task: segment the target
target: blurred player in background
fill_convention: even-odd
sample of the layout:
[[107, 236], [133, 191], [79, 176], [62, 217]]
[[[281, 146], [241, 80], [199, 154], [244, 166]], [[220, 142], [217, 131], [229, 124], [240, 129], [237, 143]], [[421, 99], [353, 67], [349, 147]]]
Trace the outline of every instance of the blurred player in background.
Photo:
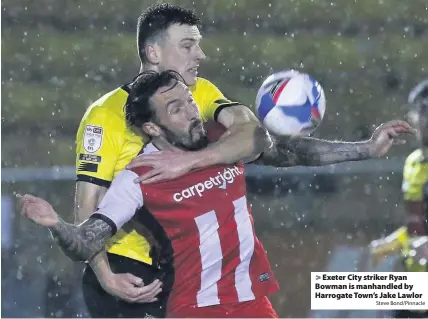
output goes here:
[[[410, 154], [407, 158], [404, 165], [402, 189], [404, 196], [404, 205], [406, 212], [405, 218], [406, 224], [387, 237], [372, 242], [371, 245], [373, 256], [377, 259], [400, 252], [403, 260], [403, 266], [406, 271], [428, 271], [428, 157], [428, 79], [417, 85], [410, 93], [408, 99], [408, 103], [411, 108], [409, 115], [410, 120], [418, 130], [417, 136], [419, 143], [419, 148]], [[428, 317], [428, 312], [406, 311], [397, 311], [396, 316], [401, 318], [412, 317]]]
[[[259, 123], [253, 114], [244, 106], [229, 100], [221, 93], [217, 87], [207, 80], [197, 77], [198, 68], [205, 56], [199, 45], [201, 38], [198, 28], [199, 18], [191, 11], [174, 5], [162, 4], [149, 7], [138, 19], [137, 40], [138, 52], [141, 62], [141, 71], [152, 70], [160, 71], [170, 69], [180, 73], [191, 91], [204, 121], [216, 121], [227, 128], [221, 142], [214, 144], [200, 152], [174, 152], [174, 168], [177, 172], [219, 163], [233, 162], [260, 152], [256, 147], [255, 138], [268, 139], [267, 133], [259, 129]], [[156, 280], [161, 275], [156, 264], [156, 244], [151, 239], [150, 233], [139, 221], [132, 220], [123, 227], [106, 245], [107, 254], [102, 252], [90, 261], [90, 267], [86, 268], [83, 279], [83, 288], [86, 304], [92, 317], [125, 317], [164, 316], [166, 299], [170, 287], [161, 287], [162, 283]], [[83, 117], [77, 135], [76, 160], [77, 178], [75, 204], [76, 223], [82, 222], [95, 210], [114, 178], [139, 152], [147, 139], [143, 138], [140, 133], [131, 131], [126, 125], [124, 107], [129, 91], [127, 84], [106, 94], [90, 106]], [[172, 178], [175, 171], [169, 171], [164, 177]], [[133, 306], [126, 302], [137, 302]]]
[[[403, 173], [403, 181], [402, 188], [404, 195], [406, 214], [406, 226], [399, 230], [401, 239], [401, 247], [405, 270], [414, 272], [417, 271], [428, 272], [428, 177], [428, 79], [418, 84], [409, 94], [408, 102], [412, 108], [409, 113], [409, 118], [418, 130], [417, 138], [420, 144], [419, 148], [410, 154], [406, 160]], [[428, 318], [428, 311], [416, 311], [398, 310], [395, 316], [399, 318]]]
[[424, 186], [428, 181], [428, 80], [422, 82], [411, 91], [409, 95], [408, 101], [412, 108], [409, 114], [410, 119], [418, 130], [418, 140], [420, 144], [419, 148], [409, 155], [405, 163], [403, 175], [403, 182], [402, 189], [404, 193], [407, 223], [406, 221], [408, 235], [412, 237], [424, 236], [428, 234], [427, 227], [427, 216], [424, 210], [423, 199], [423, 192]]
[[[140, 175], [154, 170], [149, 166], [120, 172], [115, 179], [98, 207], [91, 216], [78, 226], [65, 223], [45, 200], [27, 195], [22, 200], [23, 214], [38, 224], [49, 227], [57, 242], [68, 256], [76, 260], [89, 260], [104, 248], [105, 242], [135, 216], [153, 231], [156, 241], [161, 244], [158, 260], [167, 282], [174, 283], [168, 306], [168, 316], [176, 317], [278, 317], [266, 296], [279, 288], [271, 270], [264, 250], [254, 233], [254, 227], [247, 198], [244, 166], [242, 160], [228, 164], [216, 165], [191, 171], [178, 178], [157, 183], [138, 184], [134, 181]], [[200, 114], [190, 91], [177, 73], [169, 71], [159, 73], [152, 71], [143, 73], [131, 84], [126, 106], [127, 118], [131, 125], [145, 132], [153, 140], [142, 150], [149, 157], [169, 150], [200, 151], [210, 147]], [[368, 157], [385, 154], [399, 135], [411, 132], [411, 128], [405, 122], [393, 121], [380, 126], [369, 141], [357, 143], [335, 142], [306, 139], [291, 142], [289, 137], [277, 137], [263, 152], [248, 159], [262, 165], [283, 166], [302, 164], [327, 164], [362, 159], [361, 153]], [[99, 306], [109, 308], [109, 299], [104, 299]]]

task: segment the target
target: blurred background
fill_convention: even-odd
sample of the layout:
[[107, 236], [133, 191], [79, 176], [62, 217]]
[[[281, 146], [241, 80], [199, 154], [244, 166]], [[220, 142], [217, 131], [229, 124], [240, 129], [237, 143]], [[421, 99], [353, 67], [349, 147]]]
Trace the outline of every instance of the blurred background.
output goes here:
[[[1, 227], [2, 239], [2, 289], [1, 308], [3, 317], [86, 317], [80, 293], [80, 277], [82, 266], [67, 259], [52, 242], [48, 233], [15, 215], [14, 192], [29, 192], [48, 199], [67, 221], [73, 222], [75, 136], [79, 122], [86, 108], [99, 97], [132, 79], [140, 69], [135, 41], [136, 20], [141, 11], [156, 1], [136, 0], [2, 0], [2, 158]], [[171, 2], [195, 9], [203, 17], [202, 47], [208, 57], [199, 72], [220, 88], [229, 98], [253, 107], [257, 90], [265, 77], [276, 71], [295, 68], [313, 75], [324, 87], [327, 100], [326, 116], [314, 136], [331, 139], [356, 140], [368, 138], [375, 126], [392, 119], [405, 119], [407, 92], [428, 74], [428, 3], [423, 0], [359, 0], [355, 1], [295, 0], [231, 0], [199, 1], [182, 0]], [[306, 168], [274, 169], [249, 166], [247, 177], [257, 232], [266, 249], [282, 289], [271, 298], [280, 317], [380, 317], [380, 312], [310, 311], [310, 271], [380, 271], [393, 269], [396, 260], [393, 256], [376, 265], [369, 261], [367, 247], [370, 241], [390, 232], [400, 225], [404, 216], [400, 186], [404, 159], [417, 145], [413, 139], [404, 146], [396, 147], [387, 159], [310, 169]]]

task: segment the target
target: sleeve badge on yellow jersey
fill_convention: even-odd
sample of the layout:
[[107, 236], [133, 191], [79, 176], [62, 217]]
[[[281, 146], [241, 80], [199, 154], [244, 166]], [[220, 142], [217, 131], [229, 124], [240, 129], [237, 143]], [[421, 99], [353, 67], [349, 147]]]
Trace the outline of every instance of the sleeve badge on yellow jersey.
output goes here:
[[101, 156], [94, 155], [88, 154], [79, 154], [79, 160], [85, 161], [87, 162], [91, 162], [100, 163], [102, 158], [101, 157]]
[[89, 153], [94, 153], [98, 151], [101, 147], [103, 138], [103, 128], [98, 126], [88, 125], [86, 125], [83, 140], [83, 146], [85, 150]]

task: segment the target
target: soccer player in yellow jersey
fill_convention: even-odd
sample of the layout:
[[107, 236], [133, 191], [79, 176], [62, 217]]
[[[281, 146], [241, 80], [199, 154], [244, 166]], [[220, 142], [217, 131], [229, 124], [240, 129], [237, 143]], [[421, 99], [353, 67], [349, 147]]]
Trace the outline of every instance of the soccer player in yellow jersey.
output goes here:
[[[217, 121], [227, 129], [219, 141], [202, 150], [191, 152], [178, 151], [168, 153], [160, 152], [153, 157], [138, 157], [131, 165], [147, 165], [155, 167], [150, 174], [140, 177], [144, 183], [179, 177], [192, 169], [223, 163], [232, 163], [245, 159], [250, 159], [270, 148], [275, 141], [261, 125], [251, 111], [243, 105], [229, 100], [208, 80], [197, 77], [197, 70], [205, 56], [199, 45], [201, 38], [198, 28], [199, 20], [192, 11], [169, 4], [153, 5], [139, 17], [137, 32], [138, 51], [142, 65], [141, 71], [153, 70], [160, 71], [171, 69], [180, 73], [192, 93], [203, 119]], [[86, 268], [83, 280], [85, 300], [92, 317], [163, 317], [171, 284], [158, 262], [159, 244], [151, 240], [152, 229], [133, 219], [107, 243], [106, 252], [99, 253], [89, 261], [90, 267]], [[77, 135], [76, 161], [77, 177], [75, 214], [77, 223], [84, 221], [96, 208], [113, 179], [139, 152], [146, 141], [143, 137], [127, 128], [124, 111], [124, 107], [128, 94], [128, 86], [124, 85], [106, 94], [90, 106], [83, 117]], [[382, 126], [375, 131], [372, 140], [365, 143], [339, 143], [314, 139], [297, 138], [287, 141], [285, 137], [277, 141], [283, 146], [281, 151], [286, 153], [287, 163], [279, 163], [283, 166], [304, 165], [321, 165], [344, 161], [361, 160], [384, 154], [392, 144], [392, 139], [401, 133], [412, 132], [407, 123], [400, 121], [393, 121]], [[272, 157], [272, 165], [278, 164], [279, 157]], [[168, 132], [167, 128], [162, 128], [164, 134]]]
[[418, 130], [417, 135], [420, 147], [411, 153], [407, 158], [404, 165], [402, 188], [406, 213], [406, 225], [400, 228], [388, 237], [376, 241], [372, 243], [374, 253], [380, 255], [402, 249], [406, 250], [408, 245], [412, 240], [421, 236], [428, 235], [427, 228], [427, 218], [424, 206], [424, 188], [428, 181], [428, 79], [418, 84], [409, 94], [408, 102], [411, 107], [409, 114], [410, 119]]
[[[205, 79], [197, 77], [198, 66], [206, 58], [199, 45], [201, 37], [198, 29], [199, 19], [192, 11], [168, 4], [152, 6], [139, 17], [137, 35], [138, 52], [142, 63], [141, 70], [164, 70], [171, 69], [179, 72], [188, 85], [199, 108], [203, 119], [217, 121], [225, 126], [228, 130], [222, 143], [216, 144], [193, 157], [177, 156], [177, 163], [183, 160], [194, 166], [204, 166], [222, 162], [235, 161], [241, 158], [260, 153], [253, 140], [256, 135], [267, 140], [268, 136], [260, 127], [258, 121], [247, 108], [226, 98], [215, 85]], [[132, 221], [111, 239], [106, 248], [107, 254], [101, 253], [90, 261], [90, 267], [86, 268], [83, 280], [83, 289], [88, 309], [92, 317], [142, 317], [146, 316], [163, 317], [169, 288], [159, 280], [162, 276], [156, 264], [156, 243], [150, 242], [150, 231], [136, 221]], [[89, 107], [83, 117], [77, 133], [76, 159], [77, 179], [75, 206], [76, 223], [82, 222], [93, 212], [115, 176], [140, 152], [145, 140], [139, 134], [128, 129], [125, 120], [124, 106], [128, 95], [127, 85], [123, 85], [100, 98]], [[107, 292], [122, 299], [116, 302]], [[137, 302], [130, 306], [124, 301]], [[106, 293], [100, 288], [98, 279]]]
[[423, 205], [423, 192], [424, 186], [428, 181], [428, 80], [419, 83], [409, 94], [409, 104], [413, 107], [409, 114], [418, 130], [418, 139], [420, 143], [420, 147], [409, 155], [405, 163], [403, 174], [403, 179], [402, 190], [404, 194], [406, 213], [407, 211], [407, 230], [410, 236], [417, 236], [428, 235], [427, 226], [427, 222]]
[[[393, 233], [387, 237], [377, 240], [372, 243], [373, 254], [378, 258], [400, 252], [404, 260], [403, 264], [406, 271], [428, 271], [428, 223], [428, 79], [418, 84], [409, 94], [408, 102], [411, 107], [409, 114], [410, 119], [418, 130], [417, 136], [420, 146], [407, 157], [403, 171], [403, 179], [402, 188], [404, 200], [405, 214], [405, 225], [401, 227]], [[427, 318], [428, 312], [406, 311], [401, 310], [396, 312], [395, 317], [403, 318], [406, 317], [420, 317]]]
[[[421, 146], [409, 155], [406, 160], [403, 172], [403, 179], [402, 190], [404, 195], [406, 214], [406, 226], [402, 228], [403, 238], [401, 244], [402, 254], [404, 258], [404, 266], [407, 271], [428, 271], [428, 168], [428, 79], [417, 85], [410, 93], [408, 101], [412, 108], [409, 113], [410, 117], [418, 129], [417, 137]], [[410, 311], [402, 310], [396, 312], [395, 316], [399, 318], [409, 317], [424, 318], [428, 318], [428, 311]]]

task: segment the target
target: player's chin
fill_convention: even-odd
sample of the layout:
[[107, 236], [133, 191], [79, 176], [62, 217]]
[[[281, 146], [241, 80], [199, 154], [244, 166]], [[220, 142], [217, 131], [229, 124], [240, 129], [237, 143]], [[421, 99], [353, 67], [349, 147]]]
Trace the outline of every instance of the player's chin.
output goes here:
[[207, 134], [205, 129], [202, 123], [200, 123], [200, 124], [193, 128], [191, 131], [192, 140], [195, 141], [202, 139], [204, 139]]
[[208, 138], [205, 132], [206, 131], [200, 131], [202, 132], [194, 133], [192, 135], [192, 147], [195, 149], [200, 149], [205, 148], [208, 144]]

